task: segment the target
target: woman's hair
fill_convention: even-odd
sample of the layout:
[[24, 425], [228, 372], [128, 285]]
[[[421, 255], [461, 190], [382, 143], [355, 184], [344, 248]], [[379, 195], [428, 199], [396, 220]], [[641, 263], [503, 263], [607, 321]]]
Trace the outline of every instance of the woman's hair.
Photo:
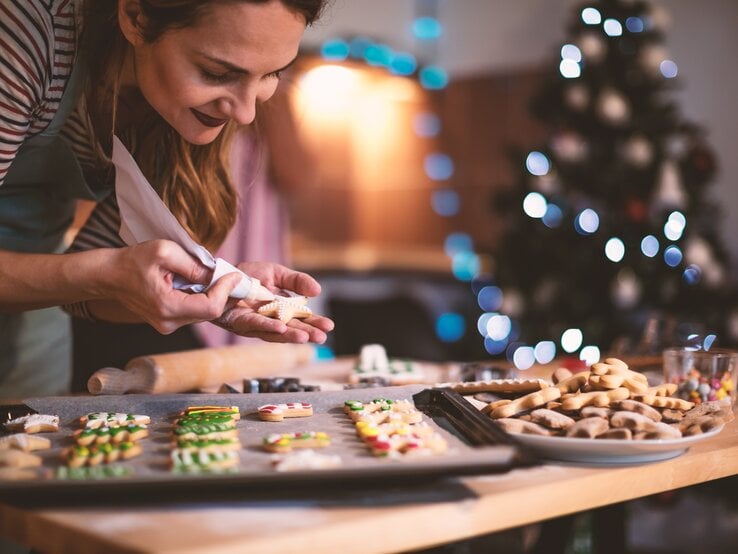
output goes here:
[[[81, 46], [87, 54], [88, 78], [85, 96], [91, 121], [99, 139], [109, 146], [115, 133], [133, 153], [141, 169], [170, 210], [195, 239], [210, 249], [218, 249], [236, 220], [238, 196], [231, 183], [228, 168], [228, 159], [231, 141], [236, 125], [229, 122], [213, 143], [197, 145], [186, 142], [154, 109], [131, 128], [115, 127], [120, 85], [119, 78], [128, 44], [119, 27], [117, 16], [117, 0], [85, 0]], [[308, 26], [320, 16], [325, 0], [139, 0], [144, 22], [141, 32], [146, 41], [155, 42], [167, 31], [191, 26], [215, 3], [247, 2], [256, 4], [278, 1], [304, 17]]]

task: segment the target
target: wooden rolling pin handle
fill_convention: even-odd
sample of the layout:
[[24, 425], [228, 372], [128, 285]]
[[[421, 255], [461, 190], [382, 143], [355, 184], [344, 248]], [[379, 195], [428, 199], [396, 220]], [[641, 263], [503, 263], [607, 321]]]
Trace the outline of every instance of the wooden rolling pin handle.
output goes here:
[[94, 395], [104, 394], [109, 395], [113, 395], [124, 394], [128, 392], [142, 392], [146, 393], [151, 392], [155, 379], [153, 368], [134, 368], [125, 371], [114, 367], [106, 367], [98, 370], [90, 377], [87, 383], [88, 391]]

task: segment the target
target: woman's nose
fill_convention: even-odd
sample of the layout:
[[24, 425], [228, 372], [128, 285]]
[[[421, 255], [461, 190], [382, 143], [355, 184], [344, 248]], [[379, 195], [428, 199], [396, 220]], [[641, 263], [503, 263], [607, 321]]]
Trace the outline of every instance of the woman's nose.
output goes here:
[[239, 94], [234, 97], [231, 106], [231, 119], [235, 121], [238, 125], [249, 125], [254, 121], [256, 110], [256, 96], [251, 90], [246, 90], [244, 91], [239, 91]]

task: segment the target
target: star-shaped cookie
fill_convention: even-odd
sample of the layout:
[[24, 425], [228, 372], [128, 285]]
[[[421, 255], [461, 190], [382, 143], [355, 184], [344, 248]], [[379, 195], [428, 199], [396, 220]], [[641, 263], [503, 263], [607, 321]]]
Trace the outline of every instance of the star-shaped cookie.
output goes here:
[[294, 318], [306, 318], [312, 315], [312, 310], [306, 306], [307, 301], [307, 297], [303, 296], [283, 297], [285, 296], [275, 296], [275, 300], [262, 306], [258, 310], [259, 314], [278, 319], [286, 323]]

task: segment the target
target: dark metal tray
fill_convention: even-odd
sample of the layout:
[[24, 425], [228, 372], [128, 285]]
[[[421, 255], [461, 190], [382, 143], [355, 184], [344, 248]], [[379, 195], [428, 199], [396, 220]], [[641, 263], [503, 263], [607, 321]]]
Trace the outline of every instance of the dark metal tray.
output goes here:
[[[237, 490], [266, 492], [300, 488], [335, 488], [356, 485], [401, 484], [455, 476], [504, 472], [518, 465], [528, 463], [525, 455], [512, 439], [458, 395], [447, 389], [427, 389], [422, 385], [321, 392], [205, 395], [201, 394], [100, 396], [94, 397], [49, 397], [26, 399], [25, 404], [40, 413], [60, 415], [60, 432], [43, 434], [52, 440], [52, 449], [38, 453], [43, 457], [43, 467], [32, 471], [32, 477], [15, 480], [0, 480], [0, 497], [14, 497], [19, 494], [42, 496], [71, 494], [78, 500], [86, 495], [99, 496], [110, 492], [136, 494], [231, 491]], [[449, 451], [443, 455], [407, 457], [402, 459], [374, 457], [357, 437], [352, 423], [342, 410], [344, 401], [352, 399], [367, 401], [378, 397], [396, 399], [413, 399], [426, 418], [449, 442]], [[230, 472], [191, 474], [174, 473], [168, 467], [173, 416], [191, 405], [234, 405], [240, 408], [239, 435], [242, 445], [239, 466]], [[109, 475], [110, 469], [97, 469], [85, 478], [63, 477], [61, 451], [72, 443], [71, 435], [79, 426], [78, 417], [94, 411], [126, 412], [151, 416], [150, 437], [141, 441], [145, 453], [137, 458], [114, 464], [115, 468], [125, 468], [123, 475]], [[319, 452], [340, 455], [343, 463], [340, 467], [327, 470], [306, 470], [278, 472], [273, 469], [271, 455], [260, 448], [262, 438], [270, 432], [325, 431], [331, 435], [332, 444]], [[257, 408], [265, 404], [297, 401], [311, 402], [314, 408], [313, 417], [288, 419], [281, 422], [262, 422], [256, 415]]]

